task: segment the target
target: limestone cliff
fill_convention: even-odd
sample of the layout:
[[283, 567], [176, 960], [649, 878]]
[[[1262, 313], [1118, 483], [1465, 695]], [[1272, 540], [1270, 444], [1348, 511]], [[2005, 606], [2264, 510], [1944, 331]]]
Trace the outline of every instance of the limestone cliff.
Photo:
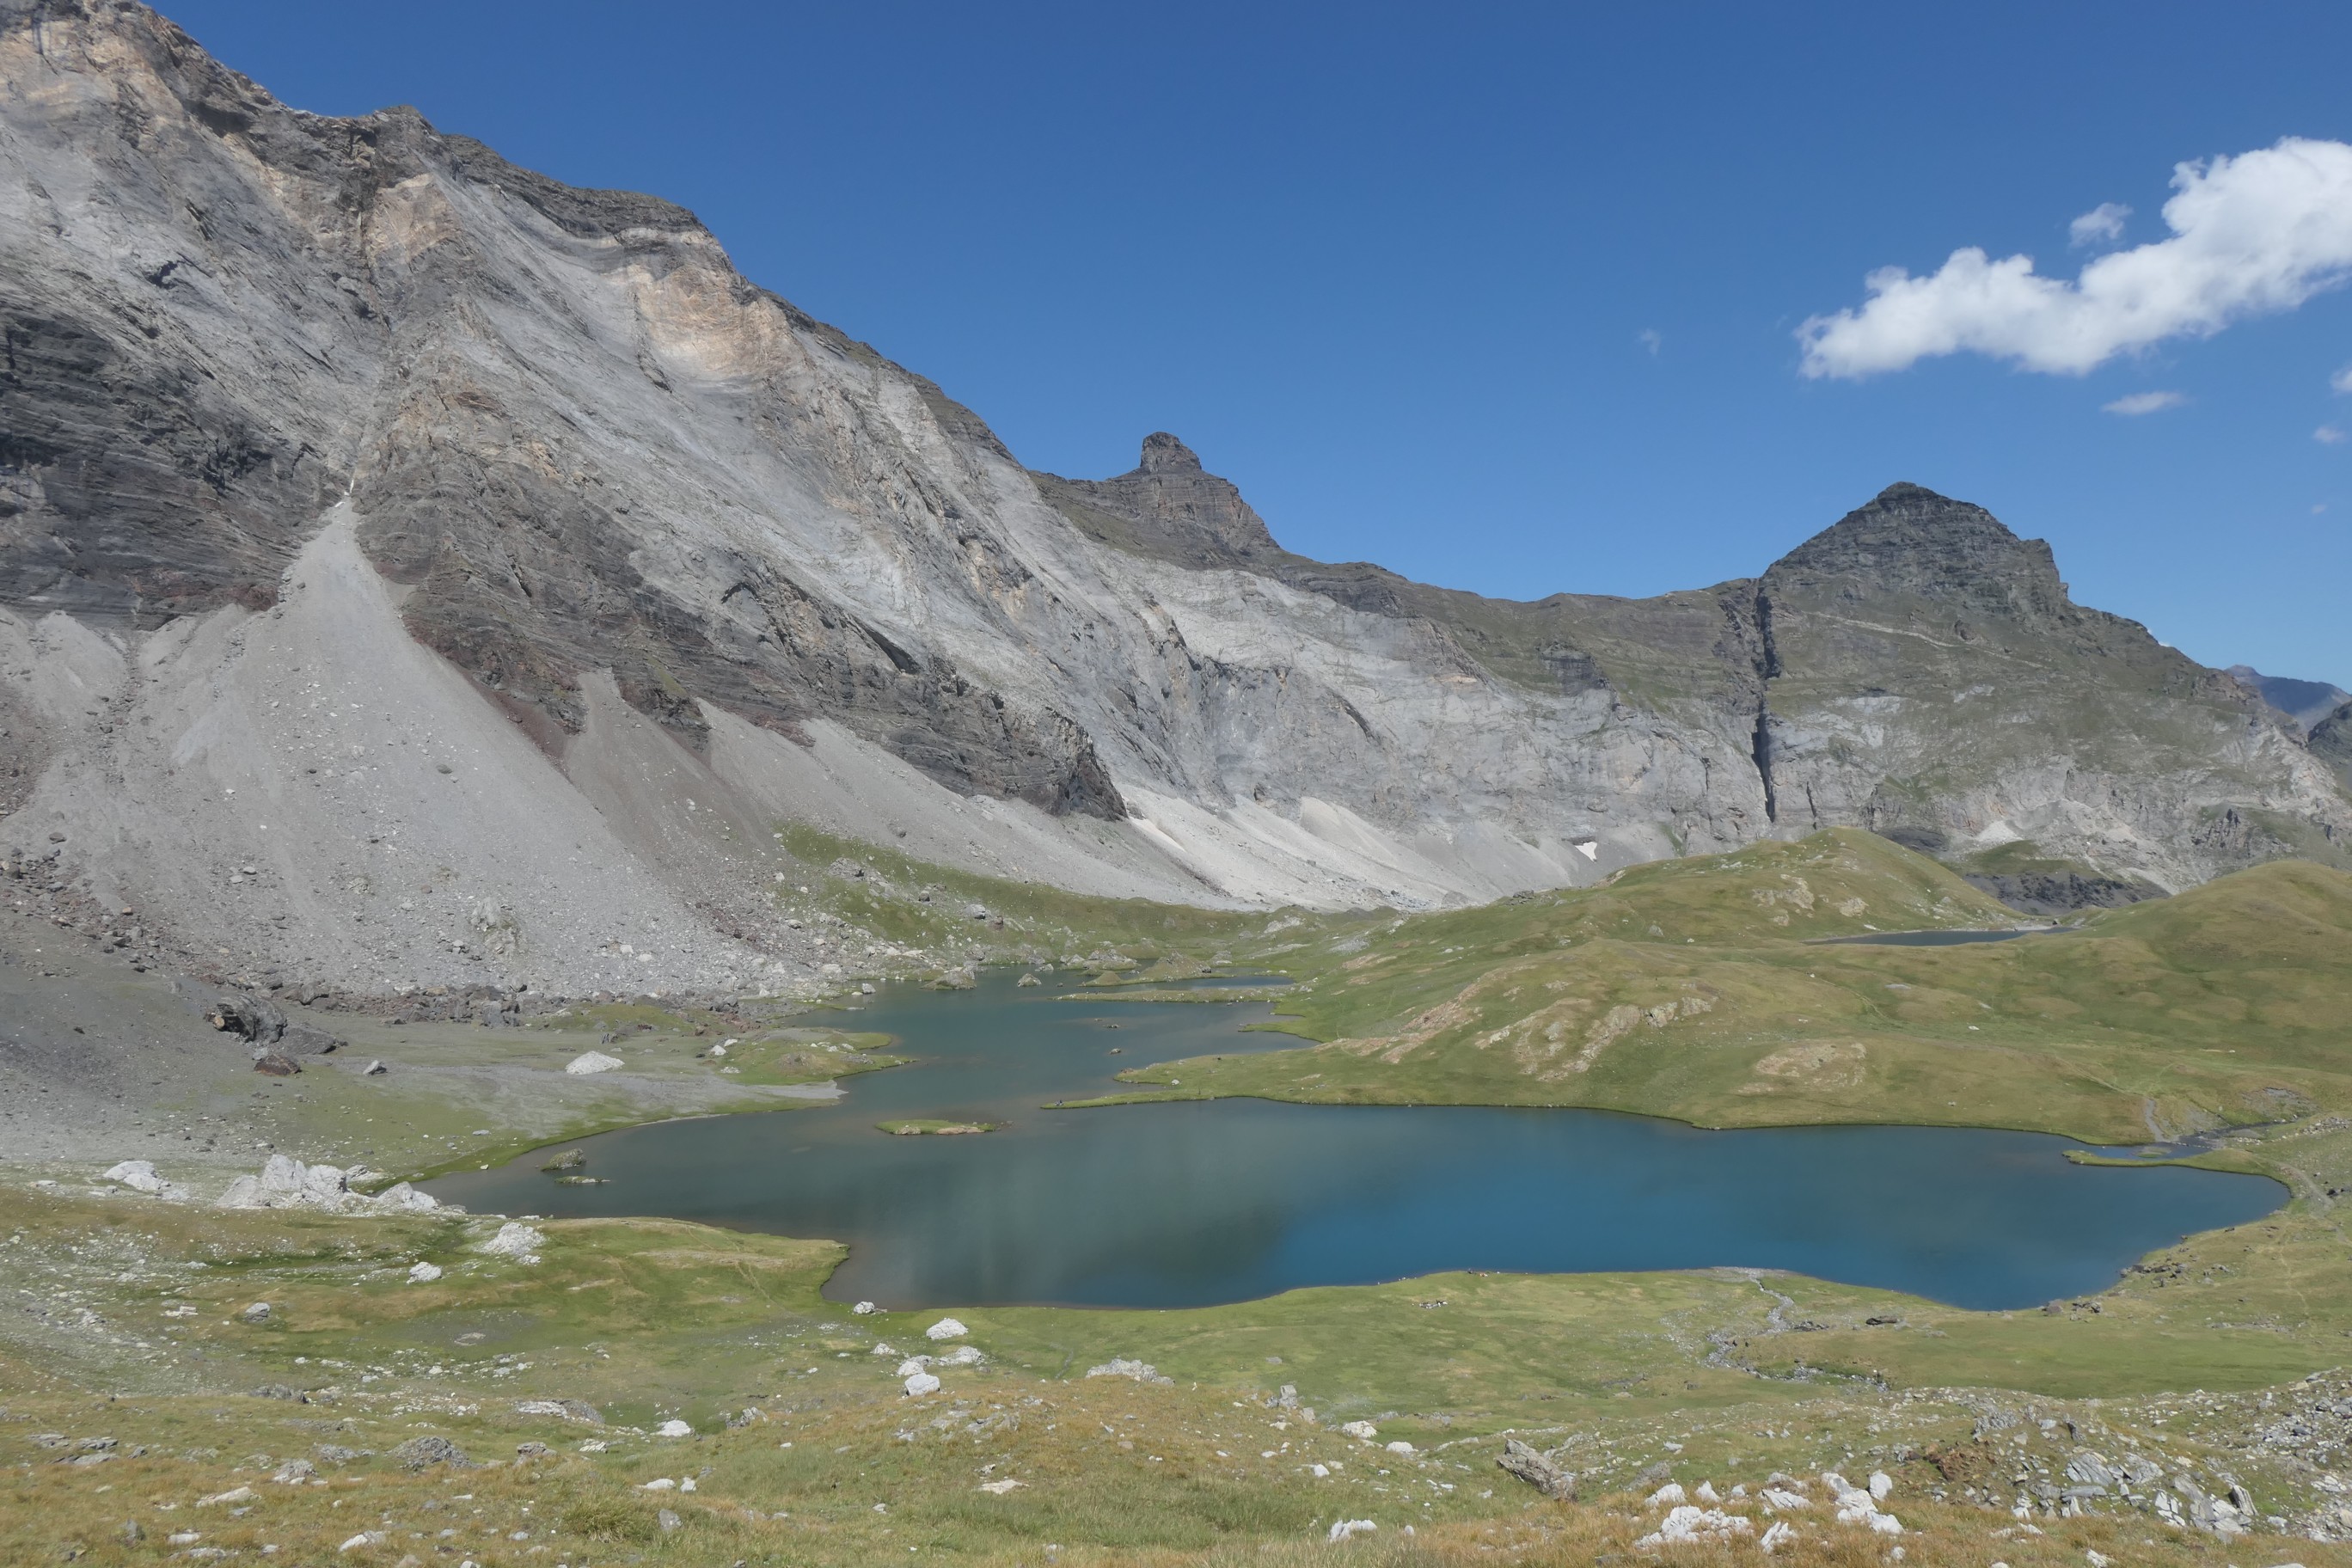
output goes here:
[[[0, 718], [10, 808], [0, 839], [60, 859], [101, 889], [328, 969], [415, 973], [482, 960], [450, 932], [488, 919], [510, 961], [565, 984], [609, 973], [618, 940], [579, 910], [604, 901], [692, 940], [630, 944], [634, 975], [723, 979], [748, 967], [773, 824], [798, 818], [932, 858], [1091, 891], [1221, 902], [1432, 905], [1595, 878], [1628, 862], [1852, 822], [1964, 850], [2011, 839], [2173, 887], [2277, 852], [2334, 855], [2352, 819], [2340, 782], [2237, 684], [2070, 600], [2048, 553], [1972, 508], [1900, 485], [1754, 579], [1640, 602], [1576, 595], [1505, 603], [1287, 553], [1239, 493], [1171, 435], [1150, 436], [1135, 471], [1099, 481], [1033, 474], [941, 390], [744, 279], [691, 214], [655, 197], [565, 188], [400, 109], [342, 121], [287, 109], [149, 11], [120, 0], [0, 0]], [[246, 865], [283, 893], [271, 915], [222, 910], [218, 887]]]

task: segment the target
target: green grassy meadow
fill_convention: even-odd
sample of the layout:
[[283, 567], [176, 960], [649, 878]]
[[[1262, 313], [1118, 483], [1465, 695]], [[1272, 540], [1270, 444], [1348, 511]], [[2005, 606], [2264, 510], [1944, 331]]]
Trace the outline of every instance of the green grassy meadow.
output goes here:
[[[2352, 1551], [2308, 1539], [2221, 1542], [2130, 1508], [2063, 1517], [2066, 1465], [2084, 1452], [2147, 1454], [2210, 1491], [2248, 1488], [2262, 1531], [2352, 1537], [2352, 876], [2283, 862], [2017, 942], [1937, 948], [1841, 945], [1821, 938], [2016, 921], [1944, 868], [1867, 834], [1836, 833], [1625, 871], [1604, 885], [1433, 915], [1233, 916], [1080, 900], [854, 851], [871, 871], [824, 890], [872, 929], [965, 918], [953, 900], [989, 903], [999, 955], [1096, 969], [1099, 994], [1204, 998], [1166, 986], [1205, 973], [1283, 973], [1279, 1020], [1298, 1048], [1141, 1070], [1133, 1094], [1605, 1107], [1720, 1126], [1864, 1121], [2031, 1127], [2118, 1146], [2193, 1137], [2196, 1160], [2272, 1175], [2291, 1196], [2272, 1216], [2151, 1254], [2106, 1292], [2032, 1310], [1983, 1312], [1761, 1270], [1550, 1276], [1458, 1273], [1180, 1311], [952, 1307], [980, 1360], [938, 1367], [939, 1392], [909, 1396], [899, 1370], [943, 1311], [858, 1313], [822, 1294], [842, 1247], [655, 1219], [545, 1221], [536, 1265], [480, 1251], [495, 1217], [230, 1212], [59, 1186], [0, 1192], [0, 1560], [142, 1563], [201, 1547], [257, 1563], [843, 1563], [943, 1556], [971, 1563], [1628, 1562], [1664, 1509], [1641, 1500], [1665, 1479], [1757, 1494], [1771, 1475], [1888, 1472], [1907, 1563], [2352, 1563]], [[566, 1057], [593, 1045], [626, 1058], [637, 1089], [695, 1110], [769, 1107], [778, 1089], [892, 1064], [888, 1042], [759, 1010], [713, 1013], [643, 1003], [577, 1008], [522, 1030], [401, 1034], [389, 1079], [297, 1079], [314, 1111], [404, 1175], [627, 1120], [598, 1079], [560, 1080]], [[1890, 1540], [1794, 1510], [1778, 1563], [1886, 1563]], [[1577, 1501], [1549, 1500], [1494, 1465], [1507, 1435], [1545, 1449], [1579, 1478]], [[417, 1436], [448, 1437], [475, 1463], [408, 1468], [393, 1451]], [[1330, 1526], [1356, 1518], [1380, 1529], [1333, 1548]], [[1672, 1553], [1762, 1556], [1753, 1541]]]

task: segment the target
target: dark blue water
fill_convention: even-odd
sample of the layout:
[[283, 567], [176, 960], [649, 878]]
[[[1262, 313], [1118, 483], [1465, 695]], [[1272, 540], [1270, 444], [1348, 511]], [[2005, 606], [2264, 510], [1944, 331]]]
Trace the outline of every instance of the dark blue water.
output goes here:
[[1937, 930], [1879, 933], [1816, 939], [1812, 945], [1888, 945], [1934, 947], [2010, 941], [2025, 937], [2063, 932], [2073, 928], [2038, 928], [1984, 930]]
[[[1125, 1003], [990, 976], [970, 994], [895, 988], [833, 1022], [897, 1034], [914, 1065], [845, 1080], [846, 1100], [824, 1109], [652, 1124], [585, 1140], [589, 1171], [609, 1185], [561, 1187], [537, 1170], [541, 1155], [432, 1182], [432, 1192], [482, 1211], [562, 1215], [651, 1214], [851, 1244], [827, 1294], [899, 1307], [1019, 1302], [1171, 1308], [1251, 1299], [1301, 1286], [1374, 1282], [1455, 1268], [1546, 1272], [1748, 1266], [1781, 1268], [1984, 1309], [2025, 1306], [2103, 1288], [2136, 1258], [2188, 1233], [2245, 1222], [2278, 1207], [2285, 1192], [2267, 1179], [2172, 1167], [2119, 1169], [2071, 1163], [2072, 1142], [2046, 1135], [1949, 1128], [1851, 1127], [1706, 1131], [1653, 1119], [1566, 1110], [1303, 1106], [1244, 1100], [1054, 1111], [1040, 1106], [1113, 1091], [1115, 1073], [1150, 1061], [1297, 1045], [1290, 1037], [1241, 1032], [1269, 1011], [1264, 1004]], [[1006, 1122], [986, 1136], [889, 1137], [875, 1121], [916, 1116]]]

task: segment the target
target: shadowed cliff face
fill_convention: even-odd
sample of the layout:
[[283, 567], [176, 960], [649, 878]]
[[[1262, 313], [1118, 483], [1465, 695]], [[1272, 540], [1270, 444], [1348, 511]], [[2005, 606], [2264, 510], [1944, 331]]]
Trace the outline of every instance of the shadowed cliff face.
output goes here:
[[[138, 5], [0, 0], [0, 595], [24, 723], [16, 780], [103, 776], [120, 741], [41, 659], [100, 656], [42, 617], [65, 616], [108, 646], [121, 681], [157, 680], [198, 620], [249, 663], [270, 656], [228, 634], [302, 586], [297, 566], [338, 504], [409, 632], [575, 778], [585, 779], [609, 692], [742, 823], [814, 811], [799, 769], [898, 782], [827, 795], [830, 830], [928, 840], [935, 856], [1004, 855], [1003, 869], [1095, 889], [1258, 901], [1441, 903], [1599, 877], [1633, 861], [1843, 824], [1906, 830], [1957, 852], [2021, 837], [2097, 868], [2179, 885], [2273, 853], [2336, 854], [2352, 817], [2338, 780], [2236, 684], [2160, 647], [2137, 625], [2072, 605], [2045, 544], [2018, 539], [1979, 509], [1898, 485], [1754, 578], [1639, 602], [1565, 593], [1528, 604], [1492, 600], [1286, 552], [1237, 490], [1171, 434], [1149, 436], [1134, 471], [1099, 481], [1033, 474], [941, 390], [742, 279], [690, 213], [651, 196], [565, 188], [400, 109], [340, 121], [289, 110]], [[215, 717], [170, 740], [180, 766], [241, 730]]]
[[2346, 702], [2313, 726], [2309, 744], [2312, 753], [2336, 771], [2348, 787], [2352, 787], [2352, 702]]

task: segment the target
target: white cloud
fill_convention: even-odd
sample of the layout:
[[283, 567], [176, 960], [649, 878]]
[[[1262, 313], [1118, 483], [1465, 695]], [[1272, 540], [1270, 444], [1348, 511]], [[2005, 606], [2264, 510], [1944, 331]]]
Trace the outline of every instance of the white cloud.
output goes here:
[[2331, 388], [2339, 393], [2352, 393], [2352, 365], [2348, 365], [2335, 374], [2330, 380]]
[[1872, 296], [1863, 306], [1810, 319], [1798, 331], [1806, 376], [1855, 378], [1909, 367], [1921, 359], [1960, 353], [1979, 353], [2046, 374], [2084, 374], [2116, 356], [2174, 337], [2211, 335], [2238, 319], [2290, 310], [2352, 277], [2352, 144], [2290, 137], [2267, 149], [2175, 166], [2175, 193], [2162, 209], [2171, 237], [2096, 258], [2072, 281], [2037, 275], [2032, 258], [2021, 254], [1995, 261], [1978, 247], [1956, 250], [1935, 275], [1915, 278], [1898, 267], [1877, 270], [1864, 279]]
[[1655, 329], [1645, 328], [1636, 334], [1636, 339], [1647, 351], [1651, 356], [1655, 357], [1660, 353], [1663, 343], [1662, 334]]
[[2075, 218], [2069, 225], [2070, 243], [2077, 247], [2119, 239], [2133, 209], [2122, 204], [2108, 202]]
[[2182, 405], [2188, 401], [2183, 394], [2174, 391], [2151, 391], [2126, 395], [2103, 405], [2104, 412], [2126, 416], [2143, 416]]
[[2333, 425], [2324, 425], [2314, 430], [2313, 438], [2322, 444], [2333, 446], [2344, 444], [2347, 439], [2347, 432]]

